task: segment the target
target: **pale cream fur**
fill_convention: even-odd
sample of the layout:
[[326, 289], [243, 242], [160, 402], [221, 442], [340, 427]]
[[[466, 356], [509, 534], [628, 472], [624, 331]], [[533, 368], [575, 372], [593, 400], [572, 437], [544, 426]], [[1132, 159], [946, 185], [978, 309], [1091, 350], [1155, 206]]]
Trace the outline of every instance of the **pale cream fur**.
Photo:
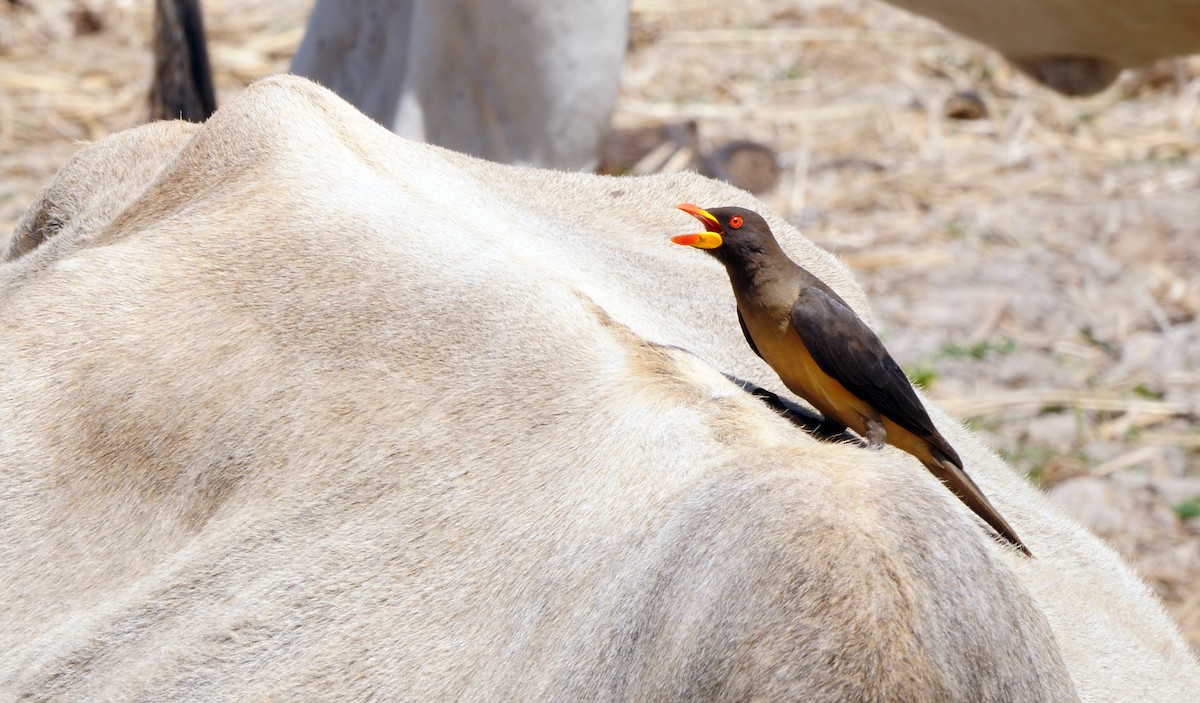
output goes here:
[[1194, 5], [1173, 0], [989, 0], [983, 3], [960, 0], [886, 0], [893, 4], [932, 18], [965, 35], [997, 49], [1027, 73], [1059, 91], [1073, 96], [1096, 93], [1111, 84], [1122, 69], [1144, 67], [1160, 59], [1200, 52], [1200, 14]]
[[[30, 208], [0, 265], [0, 650], [0, 697], [73, 700], [708, 700], [1185, 701], [1200, 690], [1198, 665], [1160, 606], [1116, 555], [1064, 516], [949, 416], [929, 409], [975, 479], [1038, 556], [1032, 561], [995, 542], [967, 510], [906, 453], [817, 442], [724, 378], [724, 372], [783, 390], [742, 341], [725, 275], [715, 262], [668, 241], [695, 224], [672, 204], [763, 206], [739, 190], [691, 175], [621, 179], [503, 167], [397, 138], [313, 83], [283, 76], [257, 83], [202, 126], [158, 123], [112, 137], [82, 150]], [[785, 249], [865, 314], [865, 298], [845, 267], [766, 212]]]

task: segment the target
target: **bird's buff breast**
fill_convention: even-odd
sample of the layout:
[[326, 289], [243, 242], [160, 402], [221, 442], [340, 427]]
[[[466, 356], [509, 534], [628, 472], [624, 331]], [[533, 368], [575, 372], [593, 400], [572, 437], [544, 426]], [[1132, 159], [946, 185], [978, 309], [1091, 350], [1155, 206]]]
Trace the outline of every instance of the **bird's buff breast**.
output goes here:
[[875, 410], [849, 392], [838, 382], [823, 372], [817, 364], [786, 317], [781, 324], [762, 324], [762, 316], [744, 314], [748, 329], [765, 361], [774, 369], [789, 390], [806, 400], [824, 415], [841, 423], [861, 434], [866, 430], [862, 416], [876, 416]]

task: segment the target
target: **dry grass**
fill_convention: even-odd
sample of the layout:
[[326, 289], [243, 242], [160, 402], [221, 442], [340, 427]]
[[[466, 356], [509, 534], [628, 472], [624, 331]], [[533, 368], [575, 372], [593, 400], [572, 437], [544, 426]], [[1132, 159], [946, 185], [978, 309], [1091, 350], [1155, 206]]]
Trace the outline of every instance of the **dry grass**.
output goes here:
[[[1049, 484], [1080, 475], [1134, 475], [1166, 480], [1200, 476], [1200, 252], [1196, 235], [1200, 214], [1200, 61], [1181, 59], [1123, 78], [1119, 85], [1089, 100], [1066, 100], [1030, 82], [989, 51], [952, 35], [932, 23], [866, 0], [634, 0], [631, 43], [615, 125], [621, 129], [695, 120], [701, 147], [743, 137], [772, 145], [783, 154], [783, 179], [764, 199], [856, 269], [872, 296], [877, 324], [893, 352], [944, 408], [971, 422], [1020, 469]], [[83, 141], [134, 125], [143, 118], [149, 70], [149, 2], [109, 0], [0, 0], [0, 230], [9, 230], [36, 191]], [[207, 0], [205, 6], [219, 93], [226, 98], [257, 77], [284, 70], [300, 36], [309, 1]], [[1196, 642], [1200, 640], [1200, 565], [1170, 555], [1200, 552], [1200, 521], [1175, 518], [1152, 537], [1126, 532], [1105, 534], [1154, 582]], [[953, 121], [942, 114], [947, 100], [962, 90], [979, 94], [988, 113], [980, 120]], [[643, 162], [642, 169], [679, 168], [669, 149]]]

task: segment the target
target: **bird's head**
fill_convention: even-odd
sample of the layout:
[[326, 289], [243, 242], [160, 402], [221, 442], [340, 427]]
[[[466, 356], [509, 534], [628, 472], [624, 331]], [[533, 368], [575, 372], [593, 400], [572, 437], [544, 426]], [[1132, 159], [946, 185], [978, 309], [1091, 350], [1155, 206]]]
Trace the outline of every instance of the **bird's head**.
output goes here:
[[765, 220], [752, 210], [736, 207], [725, 207], [706, 210], [684, 202], [676, 207], [698, 219], [705, 226], [705, 232], [680, 235], [671, 238], [674, 243], [702, 249], [724, 263], [728, 264], [751, 260], [766, 251], [779, 248]]

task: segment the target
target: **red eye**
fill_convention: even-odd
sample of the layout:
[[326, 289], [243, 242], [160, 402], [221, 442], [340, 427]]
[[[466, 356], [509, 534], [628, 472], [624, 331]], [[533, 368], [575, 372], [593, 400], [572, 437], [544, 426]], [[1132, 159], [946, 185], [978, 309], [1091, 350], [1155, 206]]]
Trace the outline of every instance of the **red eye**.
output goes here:
[[743, 219], [739, 216], [735, 215], [730, 218], [729, 222], [729, 226], [734, 229], [740, 228], [743, 223]]

